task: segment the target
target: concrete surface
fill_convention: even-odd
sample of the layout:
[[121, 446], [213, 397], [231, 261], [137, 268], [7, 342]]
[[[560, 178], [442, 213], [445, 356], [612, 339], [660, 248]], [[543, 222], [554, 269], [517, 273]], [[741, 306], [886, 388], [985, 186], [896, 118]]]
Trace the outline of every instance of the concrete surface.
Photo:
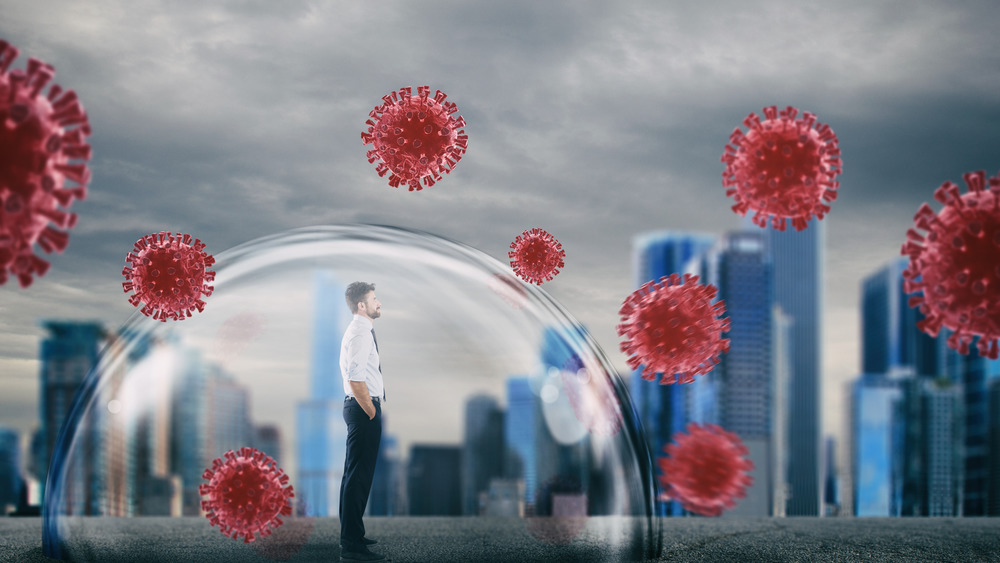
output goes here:
[[[662, 518], [662, 553], [655, 561], [869, 561], [1000, 562], [1000, 518], [855, 519], [851, 518], [730, 518]], [[381, 540], [373, 549], [397, 562], [500, 561], [605, 561], [628, 560], [628, 555], [608, 541], [622, 523], [598, 519], [527, 522], [519, 519], [414, 517], [410, 518], [365, 518], [369, 536]], [[226, 538], [202, 518], [143, 518], [129, 519], [91, 518], [74, 522], [76, 543], [74, 560], [108, 561], [175, 562], [339, 561], [339, 522], [335, 518], [291, 519], [271, 537], [249, 545]], [[54, 561], [41, 555], [41, 518], [0, 518], [0, 562], [34, 563]]]

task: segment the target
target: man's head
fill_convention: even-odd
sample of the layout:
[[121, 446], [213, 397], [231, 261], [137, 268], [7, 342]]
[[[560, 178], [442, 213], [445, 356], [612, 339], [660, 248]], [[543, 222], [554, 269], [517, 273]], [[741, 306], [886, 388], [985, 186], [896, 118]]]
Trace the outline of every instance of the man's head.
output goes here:
[[372, 320], [380, 317], [380, 312], [381, 304], [374, 295], [375, 284], [357, 281], [350, 284], [345, 293], [346, 302], [353, 313], [364, 316]]

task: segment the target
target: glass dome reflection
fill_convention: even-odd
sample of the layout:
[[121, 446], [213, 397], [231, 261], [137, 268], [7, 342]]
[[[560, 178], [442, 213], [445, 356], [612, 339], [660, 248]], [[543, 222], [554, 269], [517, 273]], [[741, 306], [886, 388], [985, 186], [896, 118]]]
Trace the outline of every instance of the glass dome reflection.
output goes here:
[[[339, 550], [338, 496], [344, 456], [343, 389], [339, 369], [340, 337], [350, 317], [342, 296], [345, 286], [356, 279], [375, 283], [383, 314], [376, 322], [387, 395], [381, 451], [365, 523], [391, 531], [391, 519], [377, 516], [470, 515], [479, 519], [410, 518], [419, 529], [420, 553], [394, 552], [392, 536], [383, 537], [382, 552], [396, 561], [428, 561], [428, 554], [461, 537], [463, 556], [483, 561], [541, 556], [570, 560], [632, 561], [654, 559], [661, 551], [660, 525], [654, 516], [652, 463], [621, 380], [587, 332], [544, 291], [514, 278], [507, 266], [469, 247], [428, 234], [382, 226], [356, 225], [300, 229], [258, 239], [217, 255], [215, 290], [203, 312], [181, 322], [162, 323], [134, 313], [112, 338], [79, 393], [59, 439], [45, 490], [43, 545], [47, 556], [76, 561], [127, 560], [127, 553], [144, 553], [158, 560], [218, 560], [221, 553], [242, 561], [331, 559]], [[273, 456], [294, 487], [293, 514], [272, 535], [246, 545], [226, 537], [204, 517], [197, 488], [212, 460], [247, 445]]]

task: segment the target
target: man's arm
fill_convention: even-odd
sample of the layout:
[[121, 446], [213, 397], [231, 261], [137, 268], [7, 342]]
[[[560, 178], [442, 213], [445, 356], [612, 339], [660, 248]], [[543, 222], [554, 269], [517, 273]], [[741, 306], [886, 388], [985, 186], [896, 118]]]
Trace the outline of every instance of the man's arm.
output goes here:
[[366, 383], [363, 381], [349, 381], [350, 386], [357, 401], [369, 417], [370, 420], [373, 419], [377, 412], [371, 399]]

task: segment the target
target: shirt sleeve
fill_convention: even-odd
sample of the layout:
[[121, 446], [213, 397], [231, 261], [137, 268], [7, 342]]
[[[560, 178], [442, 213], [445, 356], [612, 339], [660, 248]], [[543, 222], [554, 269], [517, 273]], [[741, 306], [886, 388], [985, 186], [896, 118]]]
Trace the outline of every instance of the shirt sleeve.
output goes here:
[[347, 348], [348, 362], [348, 380], [353, 381], [366, 381], [366, 371], [368, 360], [374, 346], [374, 341], [367, 335], [359, 334], [354, 336], [349, 340]]

